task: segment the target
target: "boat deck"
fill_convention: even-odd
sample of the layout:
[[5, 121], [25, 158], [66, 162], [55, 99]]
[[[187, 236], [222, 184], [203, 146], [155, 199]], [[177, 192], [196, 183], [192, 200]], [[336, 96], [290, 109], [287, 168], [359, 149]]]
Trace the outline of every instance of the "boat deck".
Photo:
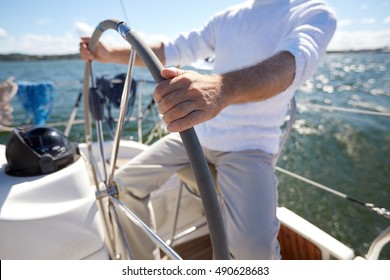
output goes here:
[[[284, 260], [322, 260], [321, 250], [315, 245], [295, 232], [283, 225], [281, 225], [280, 231], [278, 237], [282, 258]], [[212, 260], [212, 254], [211, 241], [209, 235], [205, 235], [174, 247], [174, 250], [185, 260]]]

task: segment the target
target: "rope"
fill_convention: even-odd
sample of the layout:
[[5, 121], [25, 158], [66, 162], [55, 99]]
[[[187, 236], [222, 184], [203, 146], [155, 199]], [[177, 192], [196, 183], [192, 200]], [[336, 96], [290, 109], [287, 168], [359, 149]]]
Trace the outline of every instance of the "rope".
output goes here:
[[1, 124], [0, 125], [0, 132], [4, 132], [2, 131], [7, 132], [12, 132], [14, 128], [13, 127], [5, 126]]
[[390, 211], [385, 208], [381, 208], [376, 206], [372, 203], [366, 203], [351, 197], [343, 193], [337, 191], [331, 188], [316, 182], [297, 174], [277, 166], [276, 165], [275, 169], [280, 172], [295, 178], [309, 184], [318, 188], [324, 190], [337, 196], [358, 204], [364, 206], [370, 210], [385, 218], [390, 219]]
[[12, 124], [13, 120], [13, 107], [11, 103], [12, 98], [14, 97], [18, 89], [18, 85], [13, 81], [14, 77], [11, 76], [6, 80], [0, 83], [0, 124], [5, 125], [7, 126]]
[[121, 8], [124, 15], [124, 17], [126, 22], [129, 22], [128, 19], [125, 7], [123, 1], [124, 0], [120, 0]]
[[362, 114], [371, 115], [381, 116], [390, 117], [390, 112], [380, 112], [365, 110], [356, 109], [348, 108], [344, 108], [332, 106], [327, 106], [311, 104], [304, 103], [306, 104], [300, 104], [303, 106], [310, 107], [316, 109], [321, 109], [331, 111], [338, 111], [345, 112]]

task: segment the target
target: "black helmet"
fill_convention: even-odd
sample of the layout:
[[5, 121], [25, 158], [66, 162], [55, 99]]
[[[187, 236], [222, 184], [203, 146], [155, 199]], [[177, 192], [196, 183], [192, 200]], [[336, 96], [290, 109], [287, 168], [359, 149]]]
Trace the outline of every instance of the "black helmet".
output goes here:
[[6, 145], [6, 156], [8, 164], [6, 171], [9, 175], [24, 176], [29, 176], [52, 173], [74, 162], [78, 157], [78, 151], [76, 145], [71, 143], [65, 135], [56, 129], [47, 127], [35, 127], [33, 128], [18, 128], [14, 129]]

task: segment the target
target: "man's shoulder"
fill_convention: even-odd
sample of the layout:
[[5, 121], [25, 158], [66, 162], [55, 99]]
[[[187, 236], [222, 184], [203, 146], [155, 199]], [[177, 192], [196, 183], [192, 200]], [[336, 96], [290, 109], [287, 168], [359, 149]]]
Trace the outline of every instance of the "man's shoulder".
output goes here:
[[245, 9], [247, 9], [251, 7], [250, 1], [246, 1], [241, 3], [232, 5], [221, 11], [217, 12], [214, 16], [214, 18], [232, 17], [233, 16], [239, 12]]

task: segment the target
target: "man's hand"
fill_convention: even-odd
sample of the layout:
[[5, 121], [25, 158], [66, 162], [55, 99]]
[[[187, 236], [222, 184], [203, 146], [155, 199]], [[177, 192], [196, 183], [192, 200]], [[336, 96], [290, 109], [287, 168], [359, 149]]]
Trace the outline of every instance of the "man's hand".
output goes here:
[[88, 37], [82, 37], [80, 42], [79, 45], [79, 49], [81, 58], [86, 61], [90, 61], [95, 60], [101, 62], [110, 62], [110, 49], [100, 41], [97, 44], [94, 53], [92, 53], [88, 46], [90, 42], [90, 38]]
[[166, 68], [162, 70], [161, 74], [166, 80], [157, 84], [154, 93], [154, 98], [158, 105], [158, 109], [167, 125], [168, 132], [178, 132], [183, 131], [203, 122], [215, 117], [221, 110], [227, 106], [222, 94], [222, 78], [217, 75], [208, 75], [202, 74], [192, 71], [187, 71], [174, 68]]

